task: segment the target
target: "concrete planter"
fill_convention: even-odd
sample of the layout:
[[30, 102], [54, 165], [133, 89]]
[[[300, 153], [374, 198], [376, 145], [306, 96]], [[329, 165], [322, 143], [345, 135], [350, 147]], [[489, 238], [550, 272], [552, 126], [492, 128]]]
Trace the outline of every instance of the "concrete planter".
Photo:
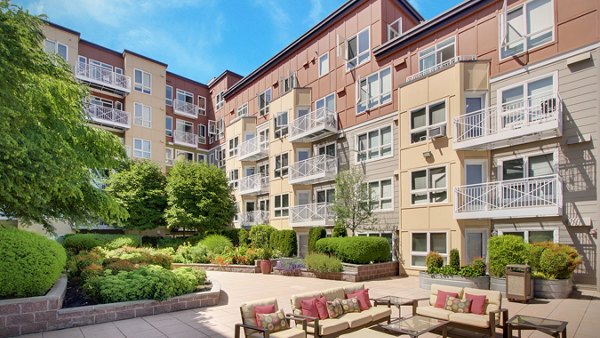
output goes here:
[[563, 299], [568, 298], [573, 289], [573, 284], [571, 279], [554, 280], [534, 279], [534, 294], [536, 298], [551, 299]]
[[506, 296], [506, 278], [490, 277], [490, 290], [499, 291], [501, 292], [503, 298], [507, 297]]
[[420, 288], [430, 290], [431, 288], [431, 284], [436, 284], [452, 286], [459, 287], [467, 287], [488, 290], [490, 287], [490, 277], [488, 276], [473, 277], [451, 276], [435, 275], [431, 275], [425, 272], [420, 272], [419, 277], [419, 284]]

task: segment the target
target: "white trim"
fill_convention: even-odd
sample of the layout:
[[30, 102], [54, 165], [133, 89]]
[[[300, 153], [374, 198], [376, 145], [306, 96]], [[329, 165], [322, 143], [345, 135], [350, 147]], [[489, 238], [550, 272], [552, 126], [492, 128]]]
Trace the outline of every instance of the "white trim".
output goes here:
[[528, 151], [521, 153], [507, 155], [503, 156], [495, 157], [496, 167], [498, 171], [496, 175], [499, 181], [505, 181], [502, 175], [503, 165], [502, 165], [504, 161], [518, 159], [523, 159], [523, 167], [524, 178], [529, 178], [529, 158], [539, 156], [551, 154], [553, 155], [553, 165], [554, 173], [557, 174], [559, 173], [559, 148], [552, 148], [554, 149], [542, 150], [534, 150]]
[[[371, 73], [364, 77], [358, 77], [355, 84], [356, 88], [355, 95], [356, 95], [355, 100], [355, 115], [361, 115], [388, 104], [393, 103], [394, 85], [394, 73], [391, 66], [386, 66], [381, 68], [376, 71]], [[377, 83], [380, 90], [376, 95], [373, 95], [369, 92], [366, 99], [364, 101], [360, 101], [361, 95], [361, 81], [365, 80], [366, 86], [368, 90], [368, 79], [377, 73]], [[383, 84], [381, 73], [389, 69], [390, 87], [390, 91], [385, 93], [381, 91]], [[368, 107], [368, 102], [377, 97], [378, 103], [372, 107]], [[364, 106], [364, 110], [359, 111], [358, 106], [362, 104]], [[389, 100], [382, 101], [382, 99], [389, 94]]]
[[[321, 54], [318, 58], [318, 68], [319, 78], [320, 78], [330, 73], [330, 65], [329, 52], [325, 52], [327, 53]], [[327, 56], [327, 71], [323, 73], [321, 73], [321, 58], [325, 57], [323, 56]]]
[[[289, 174], [290, 159], [289, 152], [283, 152], [273, 157], [274, 161], [273, 170], [274, 172], [273, 177], [282, 179], [288, 176]], [[277, 168], [277, 157], [281, 157], [281, 163], [284, 155], [286, 155], [287, 161], [287, 165], [283, 166], [283, 162], [281, 168]], [[276, 174], [278, 170], [282, 173], [278, 177]], [[284, 168], [286, 170], [286, 174], [284, 176], [283, 172], [282, 174]]]
[[359, 124], [354, 125], [347, 128], [339, 131], [338, 133], [347, 133], [352, 131], [355, 129], [359, 129], [367, 125], [369, 125], [374, 124], [389, 118], [396, 118], [398, 115], [398, 111], [394, 111], [394, 112], [388, 114], [371, 120], [368, 120]]
[[[166, 97], [165, 105], [168, 106], [173, 106], [174, 94], [173, 88], [174, 89], [172, 85], [166, 85], [165, 88], [165, 93], [166, 95], [166, 90], [167, 88], [171, 88], [171, 97]], [[170, 103], [167, 103], [167, 101], [170, 101]]]
[[[282, 219], [289, 218], [290, 206], [290, 194], [289, 192], [287, 193], [282, 193], [277, 195], [273, 195], [273, 209], [272, 207], [273, 213], [273, 218], [276, 219]], [[279, 216], [275, 216], [275, 212], [277, 211], [281, 211], [282, 215], [284, 210], [286, 210], [287, 208], [288, 215], [284, 216], [284, 215]], [[284, 195], [288, 196], [288, 205], [287, 207], [283, 207], [283, 197]], [[277, 209], [276, 206], [275, 201], [276, 197], [280, 197], [280, 202], [281, 206]]]
[[[434, 128], [445, 126], [446, 128], [446, 137], [448, 137], [449, 129], [449, 98], [447, 97], [442, 99], [435, 101], [428, 102], [427, 104], [415, 107], [407, 110], [409, 119], [408, 123], [410, 142], [411, 146], [425, 143], [426, 142], [431, 142], [432, 138], [429, 135], [429, 131]], [[412, 119], [412, 113], [425, 107], [425, 126], [416, 128], [417, 132], [426, 131], [425, 139], [420, 141], [412, 142], [412, 138], [413, 130], [411, 125]], [[445, 118], [445, 122], [431, 125], [429, 119], [430, 107], [438, 104], [444, 101]]]
[[[132, 157], [136, 158], [147, 159], [151, 159], [152, 153], [152, 142], [149, 140], [138, 138], [133, 138], [132, 145]], [[145, 151], [143, 150], [144, 142], [147, 142], [149, 145], [148, 157], [144, 157], [144, 155]], [[136, 150], [135, 146], [136, 140], [140, 141], [141, 143], [142, 148]], [[136, 156], [135, 153], [136, 151], [140, 152], [142, 156]]]
[[370, 194], [370, 183], [378, 182], [379, 195], [378, 204], [381, 205], [381, 202], [382, 198], [380, 193], [381, 191], [381, 182], [389, 180], [391, 184], [391, 208], [383, 209], [371, 209], [371, 211], [377, 213], [394, 211], [395, 209], [395, 192], [394, 181], [395, 181], [393, 177], [385, 177], [387, 178], [375, 179], [365, 182], [369, 191], [369, 196]]
[[[198, 99], [197, 101], [198, 103], [199, 115], [204, 116], [206, 116], [206, 97], [202, 96], [203, 95], [198, 95]], [[202, 107], [199, 102], [203, 102], [204, 104]], [[201, 97], [202, 99], [202, 100], [200, 99]]]
[[[412, 259], [413, 255], [416, 256], [426, 257], [431, 250], [430, 243], [430, 234], [437, 233], [444, 233], [446, 236], [446, 253], [438, 253], [446, 259], [446, 264], [448, 261], [450, 249], [450, 241], [449, 230], [438, 230], [434, 231], [424, 230], [420, 231], [418, 230], [414, 230], [409, 232], [409, 239], [410, 245], [409, 260], [408, 265], [412, 268], [422, 269], [424, 270], [427, 266], [416, 266], [412, 264]], [[413, 251], [413, 234], [417, 233], [423, 233], [427, 234], [427, 251], [423, 253], [422, 251]]]
[[[403, 34], [403, 30], [402, 23], [403, 25], [402, 17], [399, 17], [399, 18], [395, 20], [389, 24], [387, 24], [387, 41], [389, 41], [393, 39], [402, 35]], [[391, 27], [397, 23], [399, 23], [399, 31], [397, 31]], [[396, 37], [390, 37], [391, 30], [395, 30], [393, 31], [398, 34]]]
[[[134, 68], [133, 73], [133, 89], [138, 92], [149, 95], [152, 95], [152, 74], [143, 70], [138, 68]], [[137, 83], [135, 77], [135, 75], [136, 71], [140, 71], [142, 74], [141, 81], [141, 90], [136, 89], [136, 85]], [[144, 75], [144, 73], [149, 75], [149, 87], [148, 85], [149, 92], [147, 93], [143, 90], [146, 88], [143, 83]]]
[[[435, 165], [424, 167], [418, 168], [414, 168], [408, 171], [409, 180], [408, 184], [409, 188], [409, 202], [411, 207], [431, 206], [447, 204], [452, 202], [450, 198], [451, 194], [450, 182], [449, 169], [449, 163]], [[446, 182], [446, 187], [445, 187], [447, 198], [446, 196], [446, 201], [440, 202], [430, 202], [430, 193], [437, 191], [442, 191], [444, 188], [429, 188], [429, 182], [430, 178], [429, 171], [433, 169], [438, 169], [440, 168], [445, 168]], [[419, 171], [426, 171], [427, 188], [418, 190], [412, 190], [412, 174]], [[426, 202], [422, 203], [413, 203], [412, 195], [416, 193], [426, 193]]]
[[[358, 133], [354, 135], [354, 143], [355, 149], [351, 150], [356, 155], [352, 155], [353, 159], [352, 162], [355, 164], [362, 164], [394, 157], [394, 127], [393, 123], [388, 125], [381, 125], [381, 126], [366, 130], [364, 132]], [[366, 134], [368, 143], [368, 134], [373, 131], [378, 130], [381, 137], [381, 129], [387, 128], [385, 127], [390, 127], [391, 137], [390, 147], [391, 147], [390, 151], [390, 155], [382, 156], [375, 158], [360, 160], [358, 158], [360, 152], [359, 147], [359, 136]], [[381, 151], [382, 144], [378, 145]], [[365, 150], [366, 154], [369, 149]]]
[[523, 226], [525, 227], [518, 226], [511, 228], [502, 226], [498, 227], [494, 226], [494, 229], [498, 231], [498, 235], [504, 235], [506, 231], [509, 233], [520, 232], [524, 232], [524, 241], [529, 243], [529, 231], [553, 231], [553, 242], [558, 244], [560, 240], [559, 236], [560, 232], [558, 226], [549, 225], [547, 226]]
[[[426, 47], [419, 47], [417, 54], [417, 64], [419, 73], [426, 71], [444, 62], [445, 61], [438, 60], [438, 45], [450, 41], [448, 40], [453, 40], [453, 54], [454, 54], [453, 58], [457, 57], [457, 38], [456, 34], [451, 36], [443, 39], [442, 40], [438, 39], [434, 42]], [[433, 54], [435, 58], [435, 62], [433, 66], [421, 70], [421, 60], [422, 58], [420, 54], [424, 51], [433, 47]], [[450, 45], [442, 47], [445, 48]]]
[[[192, 159], [188, 161], [192, 161], [193, 162], [195, 158], [194, 153], [194, 152], [187, 151], [178, 149], [176, 149], [175, 152], [175, 158], [177, 159], [180, 155], [185, 154], [190, 154], [192, 155]], [[186, 157], [185, 159], [188, 160]]]
[[518, 87], [523, 86], [523, 98], [524, 100], [528, 98], [527, 92], [525, 87], [531, 83], [539, 80], [548, 78], [552, 77], [552, 93], [558, 93], [558, 71], [554, 71], [534, 77], [531, 77], [517, 83], [508, 84], [503, 87], [496, 89], [496, 105], [502, 105], [502, 97], [501, 93], [507, 90], [513, 89]]
[[[372, 38], [370, 32], [370, 26], [368, 26], [361, 30], [354, 35], [346, 39], [344, 42], [345, 56], [344, 54], [345, 63], [345, 67], [346, 73], [356, 69], [362, 65], [368, 63], [371, 59], [371, 52]], [[358, 36], [365, 31], [368, 31], [369, 42], [367, 50], [368, 57], [360, 63], [358, 61], [361, 54], [358, 49], [359, 45]], [[356, 60], [356, 65], [350, 69], [348, 66], [349, 62], [348, 53], [349, 48], [347, 47], [348, 43], [352, 38], [356, 38], [357, 42], [356, 44], [357, 48], [357, 54], [355, 58]]]
[[[174, 132], [173, 132], [175, 127], [174, 122], [174, 120], [172, 116], [168, 116], [168, 114], [165, 118], [165, 121], [169, 119], [171, 120], [171, 129], [167, 129], [166, 122], [165, 123], [165, 135], [168, 136], [172, 137], [174, 136]], [[167, 131], [171, 132], [169, 133], [171, 134], [167, 134]]]
[[464, 175], [464, 185], [467, 185], [467, 166], [470, 165], [481, 165], [482, 167], [482, 174], [483, 172], [482, 179], [483, 183], [487, 182], [489, 178], [489, 167], [488, 160], [486, 159], [466, 159], [465, 158], [463, 167]]

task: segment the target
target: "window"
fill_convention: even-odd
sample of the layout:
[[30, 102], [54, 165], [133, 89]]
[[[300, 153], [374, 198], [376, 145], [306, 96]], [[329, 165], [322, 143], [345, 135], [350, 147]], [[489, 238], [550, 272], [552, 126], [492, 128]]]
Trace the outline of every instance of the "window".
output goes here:
[[112, 108], [113, 106], [113, 101], [101, 98], [95, 96], [91, 96], [90, 99], [90, 104], [91, 104], [102, 107], [107, 107]]
[[277, 217], [287, 217], [289, 214], [289, 194], [284, 194], [280, 195], [274, 196], [274, 216]]
[[287, 175], [288, 173], [288, 154], [286, 153], [287, 154], [283, 154], [275, 156], [275, 162], [274, 177], [282, 177]]
[[270, 87], [258, 96], [258, 104], [259, 116], [264, 116], [268, 114], [269, 112], [269, 103], [271, 102], [272, 94], [272, 90]]
[[501, 109], [501, 127], [511, 129], [520, 127], [524, 124], [543, 120], [554, 116], [558, 110], [558, 104], [555, 92], [555, 84], [554, 75], [550, 75], [535, 79], [528, 82], [512, 87], [499, 90], [498, 93], [499, 100], [502, 104]]
[[337, 143], [334, 142], [324, 145], [317, 146], [317, 152], [315, 152], [319, 155], [327, 155], [335, 157], [336, 155], [336, 144]]
[[221, 91], [221, 92], [217, 94], [215, 102], [216, 102], [216, 110], [218, 110], [224, 106], [224, 91]]
[[61, 57], [66, 61], [68, 58], [68, 47], [60, 42], [48, 40], [45, 40], [44, 44], [44, 48], [46, 52], [50, 54], [53, 53], [57, 54]]
[[198, 124], [198, 143], [202, 144], [206, 144], [206, 125], [202, 124]]
[[151, 94], [151, 88], [152, 76], [151, 74], [144, 71], [138, 69], [134, 69], [134, 90], [145, 93], [146, 94]]
[[333, 188], [328, 188], [330, 189], [325, 189], [316, 191], [316, 202], [319, 203], [327, 203], [329, 204], [334, 202], [335, 200], [335, 189]]
[[276, 138], [280, 138], [287, 135], [288, 133], [288, 112], [286, 111], [278, 113], [274, 121], [275, 125], [274, 131], [275, 135]]
[[376, 107], [392, 101], [392, 83], [391, 68], [388, 67], [370, 75], [365, 78], [359, 78], [357, 88], [357, 104], [356, 113], [359, 114]]
[[206, 98], [202, 96], [198, 96], [198, 103], [199, 115], [206, 116]]
[[152, 112], [151, 107], [143, 105], [143, 104], [135, 102], [134, 105], [134, 124], [142, 126], [148, 128], [152, 128]]
[[411, 172], [411, 204], [442, 203], [447, 201], [447, 190], [446, 167], [440, 167], [436, 168], [432, 168], [416, 171]]
[[[318, 112], [324, 108], [324, 109], [329, 112], [335, 112], [335, 93], [332, 93], [320, 99], [318, 99], [315, 103], [315, 108], [317, 112], [317, 118], [320, 118], [324, 116], [323, 112]], [[320, 116], [318, 115], [321, 114]]]
[[166, 126], [165, 130], [166, 136], [173, 136], [173, 118], [169, 116], [167, 116], [165, 120], [165, 124]]
[[225, 160], [226, 150], [224, 149], [220, 149], [216, 151], [216, 155], [217, 165], [219, 168], [224, 168], [225, 166]]
[[257, 165], [258, 173], [262, 175], [263, 176], [270, 176], [269, 173], [269, 166], [268, 162], [266, 162]]
[[[182, 90], [178, 89], [177, 88], [176, 93], [177, 100], [181, 102], [181, 103], [185, 102], [186, 103], [193, 104], [193, 94]], [[182, 107], [183, 110], [187, 109]], [[183, 106], [183, 105], [184, 104], [180, 105]]]
[[356, 35], [348, 39], [346, 43], [346, 67], [347, 71], [351, 70], [362, 64], [366, 62], [370, 59], [370, 30], [371, 29], [367, 28], [360, 32]]
[[197, 162], [201, 162], [206, 163], [206, 155], [204, 154], [197, 154]]
[[133, 140], [134, 146], [133, 156], [137, 158], [150, 159], [151, 155], [151, 142], [148, 140], [134, 138]]
[[392, 156], [392, 131], [391, 126], [387, 126], [357, 136], [358, 151], [357, 154], [357, 162], [382, 158]]
[[319, 57], [319, 77], [320, 77], [328, 73], [329, 71], [329, 55], [327, 52]]
[[216, 125], [218, 136], [218, 138], [221, 139], [224, 137], [224, 130], [225, 132], [224, 123], [224, 119], [222, 118], [218, 121], [217, 122], [217, 127]]
[[173, 149], [171, 148], [165, 148], [165, 163], [168, 165], [173, 165], [174, 153]]
[[229, 157], [237, 156], [238, 152], [239, 139], [237, 136], [229, 140]]
[[190, 143], [192, 144], [196, 141], [194, 140], [193, 139], [193, 134], [194, 132], [193, 123], [179, 119], [177, 119], [176, 122], [176, 137], [178, 141], [180, 141], [184, 142], [188, 144]]
[[290, 74], [289, 76], [284, 78], [280, 81], [281, 89], [281, 94], [279, 95], [283, 95], [289, 92], [293, 89], [296, 88], [297, 83], [297, 79], [295, 74]]
[[393, 210], [393, 188], [391, 179], [385, 179], [387, 180], [376, 181], [368, 183], [369, 189], [371, 208], [373, 210]]
[[446, 101], [441, 102], [435, 103], [410, 111], [411, 143], [415, 143], [427, 140], [428, 139], [440, 136], [445, 136], [446, 130]]
[[246, 102], [245, 104], [237, 108], [237, 117], [248, 116], [248, 105]]
[[399, 18], [387, 26], [387, 35], [388, 41], [393, 39], [401, 35], [402, 33], [402, 18]]
[[420, 267], [426, 267], [426, 255], [431, 251], [437, 252], [447, 261], [448, 252], [447, 233], [445, 232], [415, 232], [411, 234], [411, 266]]
[[176, 150], [176, 158], [178, 159], [182, 158], [187, 161], [194, 161], [194, 153], [180, 150]]
[[165, 104], [168, 106], [172, 106], [173, 104], [173, 87], [169, 85], [166, 85], [166, 99]]
[[501, 58], [506, 58], [510, 56], [517, 55], [538, 46], [545, 44], [554, 40], [553, 32], [554, 22], [554, 8], [552, 0], [533, 0], [522, 4], [524, 5], [508, 10], [506, 16], [506, 20], [502, 15], [500, 20], [501, 24], [500, 30], [500, 48]]
[[559, 234], [558, 229], [519, 229], [515, 230], [512, 229], [508, 230], [499, 230], [498, 233], [500, 235], [513, 235], [521, 237], [524, 241], [528, 243], [549, 242], [553, 242], [558, 243], [559, 238]]
[[505, 181], [525, 178], [549, 176], [555, 174], [555, 164], [553, 152], [548, 154], [526, 156], [519, 158], [504, 160], [500, 162], [501, 168], [501, 180]]
[[261, 130], [258, 133], [259, 139], [259, 143], [260, 149], [268, 149], [269, 137], [269, 128]]
[[239, 169], [234, 169], [229, 171], [229, 186], [235, 189], [238, 187], [239, 173]]
[[439, 64], [452, 59], [455, 57], [455, 36], [445, 40], [434, 45], [419, 52], [419, 71], [425, 71], [434, 67]]

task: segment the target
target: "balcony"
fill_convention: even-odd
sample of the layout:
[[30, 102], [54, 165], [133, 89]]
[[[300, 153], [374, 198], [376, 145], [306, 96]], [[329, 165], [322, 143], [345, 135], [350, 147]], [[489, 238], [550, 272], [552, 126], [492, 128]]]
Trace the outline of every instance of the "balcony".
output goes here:
[[255, 195], [264, 194], [268, 193], [269, 183], [269, 177], [263, 174], [254, 174], [254, 175], [243, 177], [239, 182], [239, 191], [240, 195]]
[[113, 127], [121, 129], [130, 129], [130, 113], [125, 111], [110, 107], [106, 107], [90, 103], [87, 106], [87, 112], [89, 117], [94, 123], [106, 126]]
[[295, 164], [289, 166], [289, 184], [312, 184], [334, 180], [337, 174], [337, 158], [329, 155], [319, 155], [308, 159], [294, 163]]
[[480, 184], [457, 187], [454, 189], [455, 205], [454, 215], [456, 219], [491, 219], [562, 216], [562, 181], [559, 175], [551, 175], [541, 177], [491, 182]]
[[187, 102], [182, 100], [174, 100], [173, 103], [173, 109], [175, 114], [191, 118], [197, 118], [198, 116], [198, 106], [197, 106], [192, 103]]
[[452, 58], [434, 65], [431, 67], [424, 69], [417, 73], [409, 76], [406, 79], [406, 83], [411, 82], [420, 79], [429, 75], [450, 67], [459, 62], [468, 61], [477, 61], [477, 55], [463, 55], [461, 56], [456, 56]]
[[173, 139], [175, 144], [195, 148], [197, 147], [197, 135], [193, 133], [175, 129], [174, 132]]
[[254, 161], [259, 160], [268, 156], [268, 143], [263, 141], [256, 137], [248, 140], [244, 142], [240, 145], [239, 156], [240, 161]]
[[291, 227], [302, 227], [325, 226], [331, 226], [334, 222], [334, 213], [332, 209], [332, 205], [327, 203], [314, 203], [316, 204], [311, 204], [295, 206], [290, 208], [290, 216], [289, 220]]
[[92, 87], [114, 93], [123, 96], [129, 94], [131, 91], [131, 78], [122, 74], [117, 73], [109, 69], [97, 65], [89, 64], [82, 62], [78, 62], [75, 67], [76, 67], [75, 75], [80, 80], [88, 83]]
[[249, 227], [254, 225], [265, 224], [269, 224], [269, 211], [257, 210], [259, 211], [253, 211], [242, 213], [240, 216], [240, 225], [243, 227]]
[[321, 108], [306, 115], [300, 117], [291, 122], [290, 127], [289, 142], [297, 142], [304, 143], [313, 142], [327, 137], [337, 133], [337, 114], [324, 108]]
[[489, 150], [562, 136], [562, 100], [558, 93], [546, 93], [541, 95], [537, 95], [480, 110], [466, 115], [462, 115], [454, 119], [454, 148], [469, 150]]

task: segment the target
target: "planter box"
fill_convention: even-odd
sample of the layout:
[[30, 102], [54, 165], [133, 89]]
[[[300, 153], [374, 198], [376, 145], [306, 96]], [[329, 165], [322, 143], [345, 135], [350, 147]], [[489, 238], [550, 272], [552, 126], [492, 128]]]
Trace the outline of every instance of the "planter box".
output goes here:
[[[490, 277], [490, 290], [500, 291], [502, 295], [503, 299], [506, 299], [506, 278], [504, 278]], [[534, 280], [532, 277], [531, 282], [531, 290], [535, 290], [534, 287], [535, 287]], [[534, 296], [537, 297], [536, 293], [534, 291]]]
[[425, 272], [419, 272], [419, 284], [420, 288], [430, 290], [431, 288], [431, 284], [436, 284], [452, 286], [459, 287], [467, 287], [488, 290], [490, 289], [490, 277], [488, 276], [473, 277], [451, 276], [435, 275], [431, 275]]
[[534, 294], [536, 298], [551, 299], [563, 299], [568, 298], [573, 289], [572, 279], [554, 280], [534, 279]]
[[255, 265], [239, 265], [235, 264], [225, 265], [212, 264], [192, 263], [173, 263], [172, 266], [174, 268], [185, 267], [198, 268], [203, 269], [206, 271], [223, 271], [230, 272], [253, 273], [261, 273], [260, 267], [258, 261], [255, 261]]

